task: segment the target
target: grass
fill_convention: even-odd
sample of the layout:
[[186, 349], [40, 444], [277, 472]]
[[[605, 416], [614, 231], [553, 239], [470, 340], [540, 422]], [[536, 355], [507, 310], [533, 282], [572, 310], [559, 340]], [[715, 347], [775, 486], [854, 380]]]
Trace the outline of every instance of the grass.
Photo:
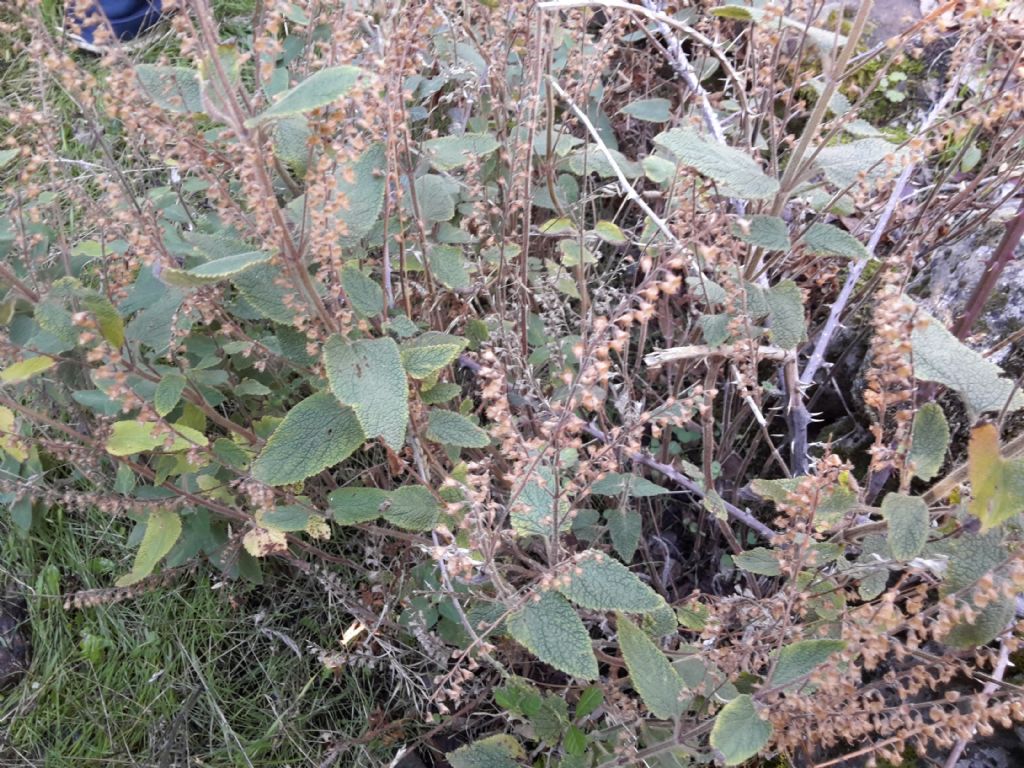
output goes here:
[[[118, 604], [65, 611], [62, 596], [73, 590], [108, 587], [130, 561], [126, 526], [93, 511], [76, 518], [56, 511], [35, 522], [29, 536], [20, 536], [1, 522], [0, 581], [27, 599], [32, 650], [31, 667], [21, 684], [0, 698], [0, 763], [6, 766], [177, 765], [234, 766], [319, 765], [333, 748], [340, 765], [384, 763], [394, 748], [367, 738], [368, 724], [383, 715], [376, 709], [390, 698], [390, 686], [379, 672], [350, 666], [332, 674], [325, 671], [311, 646], [337, 650], [339, 637], [350, 619], [306, 580], [269, 572], [262, 588], [235, 583], [216, 586], [205, 572], [183, 576], [179, 582]], [[361, 738], [367, 743], [335, 748]]]

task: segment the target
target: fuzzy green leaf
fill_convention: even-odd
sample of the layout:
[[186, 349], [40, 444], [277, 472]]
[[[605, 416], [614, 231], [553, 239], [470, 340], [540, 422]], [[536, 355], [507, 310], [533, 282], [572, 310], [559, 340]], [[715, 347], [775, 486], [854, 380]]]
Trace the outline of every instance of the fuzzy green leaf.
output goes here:
[[361, 70], [352, 66], [338, 66], [318, 71], [294, 87], [284, 92], [274, 104], [257, 116], [246, 121], [246, 126], [251, 128], [271, 120], [304, 113], [326, 106], [337, 100], [353, 87], [361, 74]]
[[[287, 302], [294, 294], [294, 290], [279, 284], [283, 277], [279, 268], [269, 263], [256, 265], [230, 278], [247, 302], [262, 316], [286, 326], [292, 325], [300, 311]], [[288, 281], [284, 280], [286, 286]]]
[[428, 531], [434, 529], [441, 511], [440, 504], [425, 486], [412, 485], [402, 487], [390, 493], [383, 509], [383, 517], [394, 525], [407, 530], [418, 531]]
[[181, 518], [174, 511], [161, 509], [150, 513], [146, 523], [146, 528], [131, 571], [117, 580], [116, 585], [122, 587], [131, 585], [150, 575], [158, 562], [172, 549], [181, 534], [182, 526]]
[[230, 255], [210, 261], [187, 270], [173, 269], [165, 269], [160, 277], [169, 284], [186, 288], [199, 287], [212, 284], [232, 278], [260, 265], [267, 264], [271, 258], [271, 254], [259, 250]]
[[927, 542], [929, 527], [928, 506], [922, 498], [896, 493], [889, 493], [883, 500], [881, 507], [882, 513], [888, 524], [887, 539], [889, 550], [894, 559], [904, 561], [911, 560], [919, 555]]
[[[1003, 542], [1003, 530], [996, 528], [985, 533], [963, 536], [948, 543], [945, 550], [949, 557], [948, 566], [940, 592], [942, 597], [958, 592], [962, 593], [958, 605], [972, 604], [973, 587], [981, 577], [992, 572], [1008, 558], [1008, 552]], [[981, 608], [972, 605], [977, 615], [973, 622], [964, 622], [955, 626], [942, 640], [950, 646], [966, 649], [985, 645], [1001, 633], [1015, 615], [1016, 601], [1010, 598], [1001, 597]], [[1002, 579], [996, 578], [997, 586]]]
[[681, 714], [685, 702], [683, 696], [685, 688], [684, 682], [663, 653], [644, 632], [619, 612], [617, 616], [617, 630], [620, 648], [629, 673], [632, 686], [637, 691], [650, 712], [660, 719], [671, 719]]
[[518, 761], [525, 756], [522, 748], [512, 736], [499, 734], [475, 741], [447, 754], [446, 757], [452, 768], [518, 768], [522, 764]]
[[881, 138], [866, 138], [857, 141], [825, 147], [817, 155], [814, 162], [833, 186], [842, 189], [851, 187], [855, 190], [861, 182], [862, 174], [865, 182], [872, 183], [892, 172], [886, 158], [897, 154], [897, 147]]
[[488, 446], [490, 442], [488, 434], [466, 417], [452, 411], [440, 409], [431, 409], [426, 434], [427, 439], [440, 444], [465, 448], [483, 448]]
[[[187, 450], [194, 445], [204, 446], [208, 444], [207, 438], [199, 431], [180, 424], [170, 425], [173, 431], [168, 434], [168, 430], [157, 423], [131, 420], [118, 422], [113, 425], [111, 434], [107, 441], [106, 448], [111, 455], [122, 456], [159, 449], [174, 452]], [[171, 443], [169, 448], [165, 448], [170, 437]]]
[[451, 400], [461, 393], [462, 387], [457, 384], [446, 382], [439, 382], [429, 389], [421, 392], [420, 397], [423, 403], [427, 405], [433, 405], [445, 403]]
[[744, 199], [759, 200], [769, 199], [775, 195], [779, 187], [778, 181], [764, 173], [758, 163], [746, 153], [705, 138], [692, 128], [676, 128], [655, 136], [655, 143], [669, 151], [682, 163], [709, 177], [724, 187], [723, 193]]
[[853, 259], [868, 258], [870, 255], [864, 245], [851, 234], [832, 225], [818, 222], [811, 225], [806, 232], [802, 241], [809, 251], [816, 254], [830, 256], [840, 256]]
[[471, 284], [469, 273], [466, 267], [462, 246], [444, 245], [432, 245], [428, 251], [428, 262], [433, 276], [446, 287], [455, 290], [463, 290], [469, 288]]
[[[510, 522], [519, 536], [533, 535], [548, 536], [553, 534], [555, 509], [555, 479], [550, 467], [542, 466], [537, 468], [523, 486], [510, 511]], [[569, 504], [563, 493], [560, 497], [557, 509], [559, 533], [567, 531], [571, 528], [571, 520], [569, 516]]]
[[759, 214], [748, 217], [749, 226], [745, 229], [737, 225], [733, 229], [740, 239], [755, 246], [774, 251], [788, 251], [791, 247], [787, 223], [779, 217]]
[[97, 292], [86, 290], [81, 293], [82, 303], [94, 316], [102, 337], [115, 348], [121, 347], [125, 340], [125, 328], [124, 323], [116, 308], [107, 297]]
[[526, 648], [540, 660], [569, 675], [586, 680], [597, 679], [598, 667], [586, 628], [574, 609], [563, 597], [552, 591], [543, 591], [538, 594], [539, 601], [532, 598], [528, 599], [526, 605], [507, 620], [507, 628], [511, 637]]
[[411, 378], [422, 380], [434, 375], [453, 362], [468, 344], [468, 340], [448, 334], [435, 331], [429, 331], [401, 345], [401, 358], [406, 371]]
[[350, 456], [366, 439], [353, 410], [344, 406], [329, 392], [318, 392], [305, 399], [291, 409], [275, 430], [252, 467], [253, 476], [261, 482], [274, 486], [300, 482], [330, 466], [334, 466]]
[[353, 409], [367, 438], [381, 437], [393, 450], [399, 450], [404, 443], [409, 416], [408, 403], [408, 384], [397, 344], [389, 337], [351, 342], [335, 334], [324, 345], [324, 363], [332, 391], [339, 400]]
[[384, 202], [386, 159], [384, 147], [379, 143], [371, 146], [353, 163], [345, 164], [335, 175], [338, 195], [346, 204], [334, 214], [344, 229], [344, 234], [339, 237], [341, 247], [351, 247], [370, 234], [380, 217]]
[[738, 765], [757, 754], [770, 740], [773, 730], [772, 725], [758, 716], [751, 696], [747, 694], [740, 694], [730, 701], [717, 715], [710, 737], [710, 744], [723, 755], [727, 766]]
[[433, 169], [441, 171], [448, 171], [461, 167], [467, 163], [474, 157], [483, 156], [494, 152], [500, 145], [493, 135], [478, 133], [468, 133], [459, 135], [443, 137], [429, 140], [423, 143], [422, 148], [424, 154], [429, 160]]
[[162, 417], [170, 413], [177, 405], [180, 399], [186, 383], [185, 377], [179, 373], [169, 373], [162, 377], [156, 388], [154, 396], [154, 406], [157, 413]]
[[614, 549], [623, 561], [628, 563], [632, 560], [636, 552], [642, 532], [642, 517], [637, 511], [623, 507], [624, 508], [606, 510], [604, 514], [605, 520]]
[[619, 111], [631, 116], [638, 120], [655, 123], [661, 123], [668, 122], [671, 118], [671, 102], [664, 98], [637, 99], [624, 107]]
[[54, 367], [57, 363], [56, 359], [45, 356], [39, 356], [20, 361], [9, 366], [0, 373], [0, 381], [9, 384], [21, 383], [42, 372]]
[[802, 294], [796, 283], [791, 280], [785, 280], [771, 287], [766, 294], [769, 311], [770, 337], [776, 345], [784, 349], [794, 349], [807, 337]]
[[770, 687], [783, 686], [810, 673], [818, 666], [825, 663], [831, 655], [844, 649], [846, 645], [845, 641], [828, 639], [813, 639], [796, 642], [785, 646], [780, 650], [777, 662], [770, 683]]
[[757, 547], [740, 553], [735, 554], [731, 557], [738, 568], [751, 573], [768, 576], [780, 576], [781, 570], [777, 554], [774, 550], [761, 547]]
[[[428, 222], [445, 222], [451, 220], [455, 213], [455, 203], [447, 180], [434, 174], [426, 174], [415, 179], [414, 184], [420, 215]], [[413, 203], [409, 198], [407, 204]]]
[[371, 521], [381, 517], [383, 513], [383, 507], [388, 497], [386, 492], [376, 488], [348, 487], [335, 490], [330, 494], [328, 499], [334, 518], [339, 524], [348, 525]]
[[593, 550], [589, 550], [581, 554], [565, 576], [558, 583], [558, 590], [571, 601], [585, 608], [603, 611], [615, 610], [630, 613], [647, 613], [659, 610], [665, 602], [658, 594], [618, 561], [603, 553]]
[[669, 490], [652, 482], [641, 476], [637, 475], [621, 473], [609, 473], [591, 485], [591, 493], [596, 495], [609, 496], [619, 496], [624, 493], [631, 497], [649, 497], [669, 493]]
[[911, 333], [915, 377], [921, 380], [937, 382], [955, 390], [975, 413], [1002, 410], [1009, 402], [1009, 411], [1024, 407], [1024, 395], [1015, 391], [1014, 381], [1002, 376], [1003, 372], [1001, 368], [961, 342], [940, 322], [923, 310], [919, 310], [917, 315], [927, 321], [923, 328], [918, 322]]
[[343, 289], [351, 307], [362, 317], [372, 317], [381, 313], [384, 306], [384, 296], [383, 289], [372, 279], [364, 274], [357, 266], [351, 264], [344, 266], [341, 272], [341, 280]]
[[142, 88], [156, 105], [169, 112], [182, 113], [200, 113], [204, 111], [201, 95], [199, 77], [196, 71], [188, 68], [163, 66], [148, 64], [137, 64], [134, 69]]
[[907, 458], [907, 462], [914, 475], [926, 481], [932, 479], [939, 471], [944, 463], [950, 439], [949, 427], [942, 408], [937, 403], [927, 403], [919, 409], [913, 420], [911, 446]]

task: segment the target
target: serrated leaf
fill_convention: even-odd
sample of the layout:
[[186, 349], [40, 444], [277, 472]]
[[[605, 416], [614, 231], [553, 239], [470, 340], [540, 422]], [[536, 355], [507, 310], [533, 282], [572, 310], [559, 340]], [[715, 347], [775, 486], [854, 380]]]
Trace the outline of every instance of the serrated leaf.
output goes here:
[[915, 378], [936, 382], [954, 389], [975, 413], [991, 411], [1000, 411], [1009, 403], [1009, 411], [1024, 407], [1024, 396], [1015, 390], [1014, 382], [1002, 376], [1002, 369], [962, 343], [937, 320], [922, 309], [917, 313], [922, 322], [917, 322], [911, 334]]
[[794, 349], [807, 337], [802, 294], [795, 282], [787, 279], [771, 287], [765, 295], [769, 308], [770, 337], [775, 345], [784, 349]]
[[631, 116], [638, 120], [655, 123], [661, 123], [668, 122], [671, 118], [671, 102], [667, 99], [661, 98], [638, 99], [623, 107], [620, 112]]
[[832, 256], [840, 256], [853, 259], [869, 258], [870, 255], [864, 245], [851, 234], [832, 225], [818, 222], [811, 225], [803, 237], [802, 242], [810, 252], [821, 255]]
[[381, 437], [394, 451], [400, 449], [404, 443], [409, 416], [408, 403], [408, 385], [398, 346], [390, 337], [350, 342], [336, 334], [325, 343], [323, 357], [324, 363], [331, 388], [338, 400], [353, 409], [367, 438]]
[[428, 261], [432, 274], [442, 285], [453, 290], [463, 290], [469, 288], [471, 284], [469, 273], [466, 267], [463, 251], [460, 246], [444, 245], [432, 245], [428, 251]]
[[575, 707], [574, 714], [576, 720], [579, 720], [596, 711], [603, 701], [604, 697], [603, 692], [599, 686], [594, 685], [588, 687], [582, 691]]
[[162, 66], [147, 64], [137, 64], [133, 69], [143, 89], [158, 107], [174, 113], [203, 113], [203, 107], [198, 72], [189, 68]]
[[0, 373], [0, 381], [9, 384], [21, 383], [44, 371], [48, 370], [56, 365], [58, 361], [56, 359], [44, 356], [40, 356], [20, 361], [9, 366]]
[[400, 350], [401, 358], [407, 374], [412, 378], [422, 380], [434, 375], [453, 362], [469, 343], [466, 339], [435, 331], [429, 331], [411, 340], [403, 343]]
[[326, 106], [337, 100], [353, 87], [362, 73], [359, 68], [345, 65], [324, 69], [316, 72], [294, 87], [284, 92], [274, 104], [260, 114], [246, 121], [246, 126], [251, 128], [271, 120], [304, 113]]
[[429, 414], [426, 435], [427, 439], [440, 444], [466, 448], [483, 448], [488, 446], [490, 442], [488, 434], [469, 419], [456, 412], [440, 409], [432, 409]]
[[609, 473], [591, 485], [591, 494], [606, 496], [619, 496], [624, 493], [630, 497], [649, 497], [669, 493], [669, 490], [639, 475], [620, 473]]
[[157, 413], [162, 417], [166, 416], [176, 407], [180, 399], [186, 383], [185, 377], [179, 373], [168, 373], [162, 377], [156, 388], [154, 395], [154, 406]]
[[733, 230], [738, 236], [742, 240], [758, 247], [774, 251], [788, 251], [791, 247], [787, 223], [778, 216], [761, 215], [759, 214], [748, 217], [748, 224], [746, 228], [736, 225]]
[[942, 408], [936, 403], [927, 403], [921, 407], [915, 415], [912, 428], [911, 447], [907, 456], [907, 464], [914, 476], [926, 481], [932, 479], [939, 471], [944, 463], [950, 439], [950, 433], [947, 421]]
[[93, 291], [82, 291], [81, 295], [83, 304], [94, 316], [102, 337], [115, 348], [120, 348], [125, 342], [125, 328], [124, 323], [116, 308], [106, 296]]
[[[283, 325], [289, 326], [293, 324], [300, 311], [287, 303], [294, 295], [294, 290], [287, 287], [287, 281], [283, 280], [279, 269], [271, 264], [259, 264], [234, 276], [230, 279], [245, 299], [260, 315]], [[286, 285], [281, 285], [278, 281], [283, 281]]]
[[520, 764], [519, 760], [525, 756], [523, 749], [515, 739], [511, 736], [499, 734], [475, 741], [447, 754], [446, 757], [452, 768], [519, 768]]
[[[132, 421], [116, 421], [106, 444], [107, 452], [115, 456], [123, 456], [160, 449], [175, 452], [187, 450], [195, 445], [204, 446], [208, 444], [207, 438], [195, 429], [179, 424], [170, 425], [171, 431], [161, 425], [151, 422]], [[165, 448], [169, 440], [171, 447]]]
[[412, 485], [402, 487], [390, 493], [383, 510], [383, 516], [386, 520], [403, 529], [415, 531], [429, 531], [435, 527], [441, 511], [440, 504], [425, 486]]
[[904, 561], [911, 560], [921, 553], [928, 539], [929, 523], [928, 507], [923, 499], [898, 493], [890, 493], [882, 500], [881, 511], [888, 525], [887, 541], [890, 553], [894, 559]]
[[360, 315], [364, 317], [372, 317], [381, 313], [384, 307], [384, 293], [382, 288], [371, 278], [367, 276], [355, 265], [350, 264], [343, 267], [341, 274], [342, 287], [351, 307]]
[[644, 632], [619, 612], [617, 616], [617, 632], [621, 652], [630, 676], [631, 685], [638, 693], [650, 712], [660, 719], [671, 719], [681, 714], [684, 704], [683, 693], [685, 689], [683, 681], [663, 653]]
[[511, 637], [526, 648], [540, 660], [571, 676], [587, 680], [598, 678], [598, 668], [587, 630], [573, 607], [558, 593], [551, 591], [542, 591], [535, 597], [528, 598], [526, 605], [507, 620], [507, 628]]
[[289, 411], [270, 437], [259, 456], [252, 465], [252, 474], [258, 481], [274, 486], [300, 482], [313, 475], [348, 458], [366, 439], [353, 410], [344, 406], [329, 392], [318, 392], [303, 400]]
[[328, 499], [334, 518], [339, 524], [348, 525], [372, 521], [382, 516], [382, 508], [387, 499], [388, 495], [385, 491], [375, 488], [349, 487], [339, 489], [332, 492]]
[[676, 128], [655, 136], [655, 143], [672, 153], [680, 162], [697, 170], [725, 187], [724, 193], [744, 199], [761, 200], [772, 198], [779, 189], [778, 181], [764, 173], [759, 165], [753, 158], [741, 151], [706, 139], [692, 128]]
[[846, 648], [846, 641], [829, 639], [813, 639], [796, 642], [785, 646], [780, 650], [777, 662], [769, 684], [772, 687], [783, 686], [809, 674], [817, 667], [825, 663], [834, 654]]
[[781, 575], [781, 569], [776, 551], [762, 547], [758, 547], [732, 555], [733, 562], [741, 569], [755, 574], [774, 577]]
[[[550, 467], [542, 466], [535, 469], [522, 488], [510, 511], [510, 522], [519, 536], [531, 535], [550, 536], [554, 532], [555, 498], [555, 479]], [[569, 504], [563, 493], [559, 499], [557, 510], [559, 532], [568, 531], [571, 527], [571, 520], [569, 516]]]
[[642, 531], [642, 517], [637, 511], [624, 507], [617, 509], [609, 509], [604, 512], [605, 521], [608, 528], [613, 547], [622, 560], [628, 563], [632, 560], [636, 552]]
[[727, 766], [739, 765], [756, 754], [768, 744], [773, 732], [772, 725], [758, 716], [752, 697], [747, 694], [740, 694], [730, 701], [717, 715], [710, 736], [710, 744], [723, 755]]
[[992, 422], [976, 426], [972, 431], [968, 448], [968, 467], [972, 499], [967, 509], [981, 521], [983, 530], [996, 526], [1024, 511], [1024, 459], [1004, 459], [1000, 450], [998, 429]]
[[[414, 184], [420, 214], [426, 222], [443, 222], [450, 221], [455, 213], [455, 202], [451, 193], [447, 181], [441, 177], [433, 174], [426, 174], [415, 179]], [[411, 205], [411, 198], [407, 203]]]
[[481, 133], [467, 133], [459, 135], [443, 137], [429, 140], [423, 143], [422, 148], [424, 154], [428, 159], [435, 170], [448, 171], [461, 167], [475, 157], [487, 155], [496, 150], [500, 146], [494, 135]]
[[731, 337], [729, 326], [735, 317], [730, 314], [720, 313], [718, 314], [701, 314], [698, 319], [704, 341], [708, 346], [715, 347], [725, 344]]
[[618, 561], [603, 553], [593, 550], [589, 550], [578, 556], [577, 560], [557, 582], [557, 589], [571, 601], [585, 608], [602, 611], [620, 611], [628, 613], [647, 613], [658, 610], [664, 605], [664, 601], [658, 594]]
[[420, 397], [422, 402], [427, 405], [432, 405], [441, 404], [449, 401], [460, 394], [462, 390], [461, 386], [457, 384], [446, 382], [439, 382], [429, 389], [421, 392]]
[[145, 531], [130, 572], [117, 580], [116, 585], [122, 587], [131, 585], [150, 575], [159, 561], [173, 548], [181, 533], [182, 525], [179, 515], [173, 511], [161, 509], [151, 512], [147, 519]]
[[299, 176], [305, 176], [310, 155], [310, 147], [309, 143], [313, 133], [305, 116], [292, 116], [277, 120], [274, 124], [272, 130], [273, 150], [276, 157]]
[[[958, 591], [962, 595], [957, 604], [970, 604], [976, 613], [974, 621], [960, 623], [941, 639], [947, 644], [959, 648], [970, 648], [985, 645], [1001, 633], [1014, 617], [1017, 602], [1011, 598], [1000, 597], [981, 608], [973, 604], [974, 585], [984, 576], [991, 573], [1006, 561], [1008, 553], [1003, 541], [1003, 532], [997, 528], [985, 533], [974, 535], [965, 535], [950, 542], [946, 549], [949, 559], [944, 581], [940, 587], [940, 596], [945, 597]], [[996, 587], [1000, 588], [1002, 579], [996, 578]]]
[[343, 165], [335, 175], [336, 193], [346, 203], [333, 214], [345, 232], [338, 239], [342, 247], [351, 247], [357, 244], [372, 231], [379, 219], [383, 208], [386, 177], [386, 156], [384, 146], [379, 143], [370, 146], [355, 162]]
[[188, 288], [211, 285], [224, 280], [233, 278], [257, 266], [267, 264], [271, 258], [271, 254], [259, 250], [230, 255], [210, 261], [187, 270], [173, 269], [165, 269], [160, 277], [168, 284]]
[[897, 147], [880, 138], [866, 138], [851, 142], [822, 148], [813, 161], [832, 185], [840, 189], [851, 187], [856, 190], [862, 179], [869, 184], [881, 178], [891, 171], [886, 158], [897, 153]]

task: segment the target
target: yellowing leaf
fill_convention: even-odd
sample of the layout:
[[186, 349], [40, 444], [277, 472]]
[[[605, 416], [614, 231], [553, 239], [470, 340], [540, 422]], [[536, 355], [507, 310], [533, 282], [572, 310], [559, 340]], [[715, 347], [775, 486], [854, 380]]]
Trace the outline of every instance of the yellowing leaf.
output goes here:
[[248, 531], [243, 538], [243, 545], [248, 553], [257, 558], [264, 557], [269, 555], [287, 551], [287, 534], [280, 530], [257, 527]]
[[996, 526], [1016, 515], [1024, 509], [1024, 459], [1004, 459], [1000, 453], [998, 428], [993, 424], [987, 423], [973, 428], [968, 448], [968, 466], [972, 497], [969, 507], [969, 512], [981, 521], [983, 530]]
[[8, 408], [0, 406], [0, 441], [0, 447], [6, 453], [18, 461], [24, 461], [27, 457], [27, 452], [16, 442], [15, 435], [17, 434], [15, 413]]
[[182, 523], [178, 514], [170, 510], [161, 509], [151, 513], [147, 521], [145, 531], [131, 571], [117, 580], [116, 584], [120, 587], [131, 585], [150, 575], [158, 562], [171, 550], [179, 538], [182, 528]]
[[0, 380], [4, 383], [20, 383], [27, 380], [35, 375], [51, 368], [58, 362], [52, 358], [44, 356], [29, 358], [9, 366], [0, 373]]
[[208, 444], [207, 438], [199, 431], [180, 424], [172, 425], [170, 430], [158, 423], [130, 420], [115, 423], [106, 445], [107, 452], [115, 456], [123, 456], [160, 449], [175, 452], [187, 450], [195, 445], [204, 446]]

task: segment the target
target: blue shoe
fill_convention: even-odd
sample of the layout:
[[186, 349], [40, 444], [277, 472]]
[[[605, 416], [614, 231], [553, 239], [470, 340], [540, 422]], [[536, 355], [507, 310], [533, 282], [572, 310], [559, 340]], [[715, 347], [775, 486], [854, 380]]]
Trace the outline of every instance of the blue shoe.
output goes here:
[[[104, 40], [109, 40], [110, 32], [119, 43], [131, 41], [157, 24], [162, 16], [162, 0], [94, 0], [92, 12], [81, 18], [68, 9], [66, 21], [72, 23], [66, 25], [78, 30], [77, 34], [69, 31], [69, 36], [78, 47], [93, 52], [101, 52], [113, 42], [97, 43], [97, 34]], [[105, 20], [98, 18], [99, 13], [105, 16]], [[107, 34], [102, 33], [109, 23]]]

